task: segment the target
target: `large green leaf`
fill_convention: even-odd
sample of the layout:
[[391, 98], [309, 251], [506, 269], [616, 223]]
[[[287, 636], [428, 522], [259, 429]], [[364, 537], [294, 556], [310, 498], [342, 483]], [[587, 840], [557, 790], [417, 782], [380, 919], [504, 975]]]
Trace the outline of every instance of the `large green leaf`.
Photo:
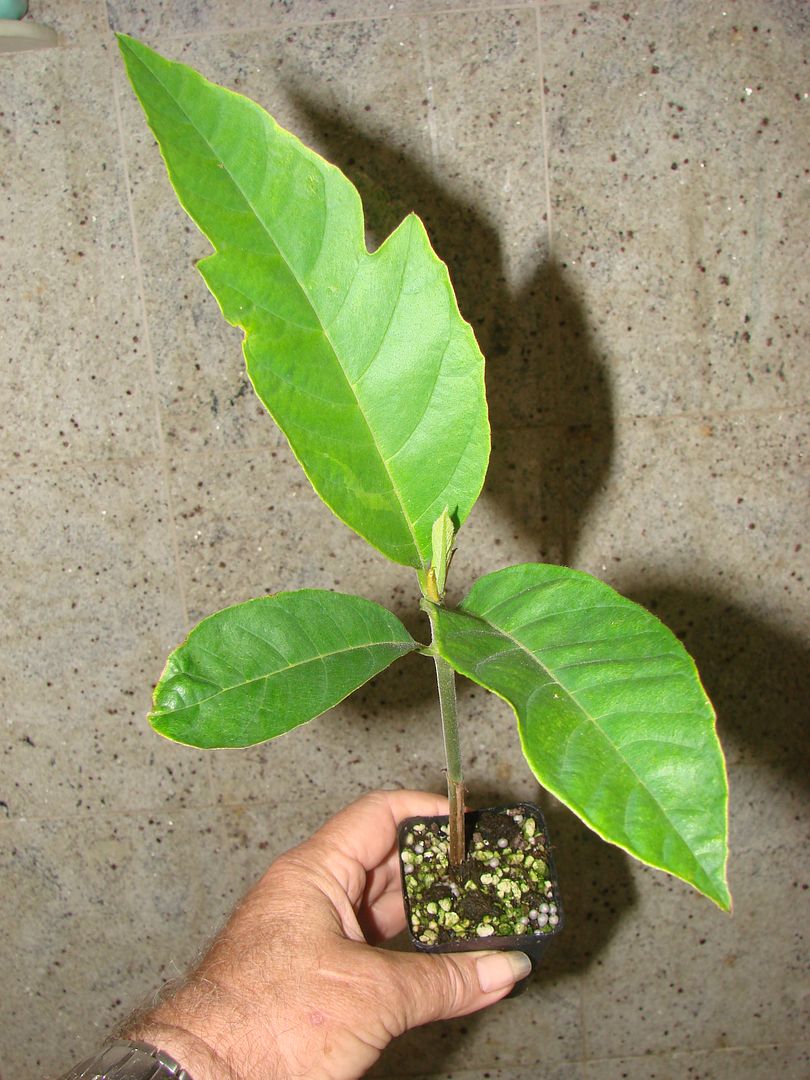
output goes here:
[[175, 741], [203, 748], [247, 746], [268, 740], [304, 723], [326, 711], [401, 656], [419, 647], [396, 617], [385, 608], [357, 596], [312, 589], [263, 597], [224, 609], [198, 623], [181, 646], [172, 653], [155, 691], [150, 723], [157, 731]]
[[731, 905], [725, 874], [727, 854], [727, 783], [723, 755], [716, 735], [713, 709], [700, 683], [693, 661], [676, 637], [653, 615], [589, 575], [562, 567], [528, 563], [480, 578], [457, 611], [432, 608], [438, 650], [458, 671], [503, 697], [515, 709], [524, 754], [540, 782], [600, 835], [644, 861], [684, 879], [726, 909]]
[[339, 517], [392, 560], [424, 569], [430, 559], [432, 523], [446, 506], [460, 526], [480, 493], [488, 462], [489, 436], [483, 378], [483, 360], [469, 325], [461, 318], [445, 266], [433, 252], [421, 221], [411, 214], [373, 255], [365, 248], [362, 206], [357, 191], [345, 176], [283, 129], [256, 103], [210, 83], [185, 65], [168, 61], [130, 37], [118, 35], [128, 73], [158, 143], [180, 202], [217, 251], [198, 265], [228, 321], [244, 329], [247, 369], [257, 393], [283, 431], [317, 492]]

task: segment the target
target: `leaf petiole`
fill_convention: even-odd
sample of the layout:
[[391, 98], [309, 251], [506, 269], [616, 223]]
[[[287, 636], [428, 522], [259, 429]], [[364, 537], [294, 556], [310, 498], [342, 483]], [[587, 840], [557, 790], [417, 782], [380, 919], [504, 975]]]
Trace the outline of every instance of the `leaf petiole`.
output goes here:
[[464, 827], [465, 793], [458, 727], [455, 670], [435, 649], [436, 621], [436, 610], [443, 605], [448, 567], [452, 556], [455, 529], [446, 507], [432, 527], [432, 562], [425, 576], [422, 607], [427, 613], [431, 623], [432, 641], [428, 654], [433, 656], [435, 666], [447, 770], [449, 809], [449, 862], [455, 866], [460, 865], [465, 855], [465, 832]]

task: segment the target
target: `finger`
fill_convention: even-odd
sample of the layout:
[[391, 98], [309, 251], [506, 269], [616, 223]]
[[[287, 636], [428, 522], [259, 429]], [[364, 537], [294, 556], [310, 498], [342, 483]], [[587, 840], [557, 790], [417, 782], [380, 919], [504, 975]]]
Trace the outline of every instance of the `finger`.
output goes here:
[[381, 896], [393, 888], [401, 893], [402, 887], [402, 867], [398, 845], [394, 845], [386, 858], [377, 867], [367, 872], [367, 883], [363, 903], [369, 905], [374, 903]]
[[315, 833], [310, 842], [328, 851], [338, 851], [356, 860], [367, 870], [375, 868], [389, 856], [396, 843], [397, 828], [403, 819], [414, 816], [436, 816], [448, 813], [448, 803], [446, 797], [428, 793], [404, 790], [390, 791], [378, 790], [365, 795], [338, 813]]
[[380, 896], [371, 904], [362, 904], [358, 914], [358, 920], [366, 940], [371, 944], [378, 944], [396, 937], [405, 928], [406, 922], [401, 890], [397, 884]]
[[406, 791], [377, 791], [366, 795], [337, 814], [312, 836], [294, 851], [322, 868], [327, 876], [331, 876], [356, 909], [360, 903], [366, 888], [367, 874], [388, 859], [388, 878], [393, 876], [397, 829], [400, 821], [410, 816], [433, 816], [447, 812], [447, 798], [426, 793]]
[[402, 791], [376, 791], [366, 795], [337, 814], [308, 839], [278, 858], [271, 866], [257, 887], [259, 894], [266, 897], [273, 882], [286, 875], [295, 878], [297, 894], [324, 898], [329, 906], [322, 912], [352, 939], [360, 936], [356, 915], [364, 898], [369, 879], [377, 867], [381, 867], [379, 878], [373, 881], [372, 901], [385, 892], [398, 877], [398, 860], [396, 835], [399, 822], [409, 816], [433, 816], [447, 813], [447, 801], [444, 797], [420, 792]]
[[394, 989], [393, 1007], [403, 1031], [429, 1022], [463, 1016], [493, 1004], [505, 996], [519, 980], [531, 972], [531, 962], [525, 954], [517, 952], [492, 952], [422, 955], [382, 951], [379, 955], [389, 967], [389, 973]]

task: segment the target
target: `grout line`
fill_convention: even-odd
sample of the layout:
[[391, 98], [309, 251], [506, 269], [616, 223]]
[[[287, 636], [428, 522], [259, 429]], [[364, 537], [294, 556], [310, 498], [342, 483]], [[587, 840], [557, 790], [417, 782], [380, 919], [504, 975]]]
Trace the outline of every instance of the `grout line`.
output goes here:
[[[533, 7], [532, 0], [507, 0], [502, 3], [492, 2], [473, 7], [460, 3], [443, 5], [426, 3], [420, 8], [409, 11], [395, 11], [358, 16], [338, 16], [327, 18], [276, 20], [255, 24], [247, 24], [235, 26], [217, 25], [201, 30], [174, 28], [164, 31], [159, 25], [141, 29], [133, 27], [123, 29], [110, 27], [111, 33], [121, 32], [135, 35], [142, 34], [153, 40], [159, 37], [161, 42], [185, 43], [213, 38], [248, 36], [255, 39], [258, 34], [282, 34], [300, 29], [325, 28], [392, 22], [398, 19], [414, 19], [420, 21], [429, 15], [472, 15], [478, 13], [484, 14], [513, 11], [531, 14]], [[573, 6], [581, 0], [561, 0]]]
[[[138, 807], [120, 808], [105, 805], [57, 814], [29, 814], [8, 816], [4, 814], [0, 818], [0, 831], [4, 827], [51, 824], [60, 825], [84, 821], [97, 823], [104, 820], [119, 821], [123, 819], [131, 819], [137, 822], [143, 819], [144, 814], [155, 817], [167, 818], [206, 811], [252, 810], [265, 808], [274, 809], [278, 801], [268, 797], [248, 801], [218, 797], [214, 799], [201, 800], [190, 798], [181, 803], [166, 802], [144, 803]], [[189, 751], [203, 754], [206, 759], [213, 762], [213, 757], [209, 751], [188, 747]]]
[[535, 13], [538, 65], [538, 75], [540, 86], [540, 92], [541, 134], [543, 146], [543, 171], [545, 186], [549, 259], [552, 263], [555, 257], [552, 212], [550, 175], [548, 150], [549, 146], [549, 140], [546, 101], [543, 50], [543, 39], [540, 13], [540, 9], [536, 8]]
[[[801, 402], [785, 402], [785, 405], [770, 405], [765, 408], [748, 408], [705, 410], [698, 413], [625, 413], [616, 417], [617, 421], [627, 420], [645, 423], [671, 423], [753, 419], [787, 416], [803, 416], [810, 413], [810, 406]], [[0, 476], [13, 474], [16, 470], [64, 468], [93, 468], [99, 465], [153, 464], [163, 460], [160, 454], [134, 454], [130, 456], [101, 456], [90, 454], [86, 456], [66, 456], [64, 450], [41, 450], [31, 451], [31, 458], [36, 452], [36, 461], [22, 457], [0, 464]], [[202, 460], [224, 456], [230, 458], [248, 457], [254, 454], [266, 454], [269, 449], [287, 451], [288, 447], [281, 429], [270, 429], [283, 436], [281, 442], [269, 443], [258, 443], [254, 446], [207, 446], [200, 449], [185, 449], [179, 445], [174, 451], [175, 458], [181, 460], [196, 458]], [[513, 423], [501, 431], [541, 431], [556, 427], [570, 427], [567, 419], [553, 413], [532, 423]]]
[[[130, 180], [129, 165], [125, 144], [120, 95], [120, 85], [115, 61], [119, 54], [118, 48], [112, 50], [110, 63], [113, 82], [113, 96], [123, 177], [126, 195], [132, 245], [135, 280], [137, 284], [145, 350], [149, 369], [149, 383], [152, 395], [159, 456], [159, 464], [168, 516], [167, 524], [176, 579], [176, 586], [186, 630], [190, 628], [189, 607], [184, 586], [168, 457], [160, 409], [160, 395], [146, 301], [146, 291]], [[211, 762], [206, 758], [205, 765], [206, 779], [209, 792], [213, 796], [213, 770]]]
[[123, 175], [126, 192], [128, 213], [133, 250], [134, 272], [139, 294], [139, 306], [143, 329], [145, 351], [149, 364], [149, 382], [153, 401], [158, 447], [158, 456], [152, 455], [148, 458], [160, 464], [169, 518], [170, 539], [183, 615], [188, 627], [188, 607], [180, 573], [179, 545], [176, 536], [174, 507], [171, 492], [168, 457], [160, 413], [159, 390], [146, 303], [146, 294], [131, 189], [128, 162], [124, 144], [123, 126], [117, 75], [113, 56], [111, 62], [113, 81], [113, 92]]
[[[267, 797], [248, 800], [219, 796], [215, 799], [201, 800], [192, 797], [182, 802], [165, 802], [145, 803], [136, 807], [120, 808], [105, 805], [54, 814], [0, 815], [0, 831], [5, 828], [45, 825], [63, 825], [75, 822], [93, 823], [131, 819], [138, 822], [143, 820], [144, 814], [164, 818], [195, 814], [204, 811], [258, 810], [275, 808], [279, 800]], [[648, 865], [633, 856], [627, 855], [630, 866], [657, 877], [669, 876], [666, 871]], [[775, 769], [783, 764], [777, 761], [732, 762], [732, 767]], [[734, 856], [764, 856], [770, 848], [765, 847], [747, 846], [734, 848]], [[789, 850], [804, 848], [800, 839], [794, 840], [777, 841], [777, 847]], [[698, 891], [680, 879], [673, 879], [694, 898], [705, 899]], [[187, 747], [190, 753], [203, 754], [208, 760], [213, 759], [210, 751]], [[697, 1048], [695, 1052], [708, 1053], [719, 1048], [709, 1047], [704, 1049]], [[589, 1057], [589, 1061], [614, 1060], [610, 1057]], [[620, 1054], [618, 1058], [633, 1057], [633, 1054]], [[617, 847], [608, 841], [602, 842], [611, 848]], [[637, 1056], [645, 1059], [649, 1056], [645, 1053]], [[240, 748], [244, 750], [255, 749], [255, 746]], [[372, 788], [365, 786], [362, 791], [368, 792]], [[751, 1045], [775, 1045], [767, 1043]], [[746, 1044], [738, 1048], [747, 1048]]]
[[572, 8], [582, 7], [582, 0], [505, 0], [499, 3], [495, 0], [472, 7], [465, 3], [432, 4], [427, 0], [423, 6], [410, 11], [396, 11], [358, 16], [336, 16], [328, 18], [273, 20], [256, 24], [232, 25], [217, 25], [201, 30], [188, 29], [180, 27], [164, 29], [159, 25], [140, 29], [136, 27], [114, 27], [107, 21], [110, 33], [142, 34], [151, 39], [159, 38], [161, 42], [182, 43], [227, 37], [249, 36], [255, 39], [258, 34], [281, 34], [301, 29], [337, 27], [389, 22], [399, 19], [422, 19], [429, 15], [472, 15], [514, 11], [526, 14], [543, 9]]
[[[81, 467], [88, 467], [158, 464], [164, 460], [160, 453], [137, 454], [122, 456], [112, 456], [88, 454], [87, 456], [67, 454], [63, 451], [36, 450], [36, 460], [28, 460], [22, 457], [0, 466], [0, 476], [13, 473], [17, 469], [37, 469]], [[285, 439], [283, 442], [259, 443], [253, 446], [229, 447], [206, 446], [201, 449], [193, 446], [175, 448], [175, 457], [188, 458], [192, 457], [197, 460], [224, 455], [228, 457], [243, 456], [270, 451], [287, 450], [288, 446]], [[280, 429], [270, 427], [271, 434], [274, 430], [280, 434]], [[268, 415], [268, 424], [274, 424]], [[34, 451], [30, 451], [33, 458]]]
[[589, 1058], [587, 1064], [596, 1064], [623, 1061], [642, 1061], [647, 1062], [671, 1058], [688, 1059], [693, 1056], [702, 1058], [712, 1055], [735, 1054], [743, 1051], [762, 1050], [777, 1050], [798, 1047], [810, 1046], [804, 1039], [797, 1040], [757, 1042], [699, 1048], [678, 1049], [648, 1052], [643, 1054], [633, 1053], [611, 1056], [606, 1056]]
[[138, 306], [140, 310], [140, 318], [144, 325], [144, 344], [149, 366], [149, 383], [158, 437], [158, 456], [151, 455], [148, 459], [160, 464], [170, 530], [172, 549], [181, 608], [187, 627], [189, 623], [186, 595], [180, 573], [180, 554], [175, 525], [175, 516], [165, 439], [160, 413], [160, 396], [157, 371], [154, 367], [154, 356], [146, 304], [146, 290], [135, 221], [135, 209], [133, 205], [129, 166], [124, 148], [123, 128], [117, 72], [113, 62], [112, 67], [114, 105], [118, 127], [119, 148], [126, 192], [126, 204], [130, 219], [130, 231], [132, 239], [134, 269], [138, 292]]
[[431, 163], [435, 172], [438, 167], [439, 158], [438, 147], [438, 133], [436, 121], [436, 109], [433, 86], [433, 73], [427, 41], [428, 37], [428, 27], [425, 15], [419, 15], [417, 21], [417, 30], [422, 63], [422, 74], [425, 81], [425, 93], [427, 100], [427, 125], [430, 144]]
[[123, 819], [131, 819], [140, 823], [145, 816], [168, 818], [181, 814], [223, 809], [227, 809], [236, 804], [213, 802], [209, 799], [200, 801], [190, 799], [181, 804], [177, 803], [144, 803], [136, 808], [113, 809], [104, 805], [93, 807], [88, 805], [85, 809], [53, 816], [29, 814], [0, 819], [0, 829], [14, 825], [61, 825], [78, 822], [97, 822], [101, 820], [119, 821]]
[[[543, 171], [545, 187], [548, 264], [552, 268], [556, 265], [548, 156], [548, 134], [541, 18], [539, 8], [535, 6], [535, 30], [537, 77], [539, 84]], [[560, 486], [560, 545], [561, 563], [571, 566], [575, 561], [576, 532], [572, 532], [570, 516], [569, 485], [570, 470], [565, 467], [565, 459], [562, 451], [563, 441], [562, 436], [559, 440]], [[556, 359], [553, 377], [555, 414], [560, 436], [564, 435], [565, 427], [562, 405], [562, 350], [561, 311], [558, 297], [553, 296], [549, 306], [552, 316], [552, 324], [548, 331], [551, 342], [551, 353]], [[583, 1047], [584, 1054], [584, 1022], [581, 1014]], [[580, 1012], [582, 1013], [582, 999], [580, 995]]]

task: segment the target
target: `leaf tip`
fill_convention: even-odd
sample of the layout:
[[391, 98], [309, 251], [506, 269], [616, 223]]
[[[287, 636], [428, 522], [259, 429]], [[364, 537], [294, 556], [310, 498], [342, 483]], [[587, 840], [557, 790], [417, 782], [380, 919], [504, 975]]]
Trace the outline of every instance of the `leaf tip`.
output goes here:
[[724, 879], [718, 898], [715, 898], [715, 902], [722, 911], [730, 915], [733, 915], [734, 902], [726, 881]]
[[725, 866], [722, 877], [703, 881], [699, 884], [693, 879], [685, 877], [681, 878], [692, 886], [700, 893], [715, 904], [720, 910], [727, 914], [733, 914], [733, 899], [729, 890]]
[[[154, 731], [163, 737], [175, 742], [179, 741], [170, 733], [166, 715], [157, 707], [157, 703], [155, 700], [155, 707], [147, 716], [147, 721]], [[155, 692], [157, 695], [157, 687]]]
[[139, 46], [145, 48], [142, 43], [130, 35], [123, 32], [116, 32], [115, 37], [121, 52], [126, 57], [127, 53], [133, 54]]

